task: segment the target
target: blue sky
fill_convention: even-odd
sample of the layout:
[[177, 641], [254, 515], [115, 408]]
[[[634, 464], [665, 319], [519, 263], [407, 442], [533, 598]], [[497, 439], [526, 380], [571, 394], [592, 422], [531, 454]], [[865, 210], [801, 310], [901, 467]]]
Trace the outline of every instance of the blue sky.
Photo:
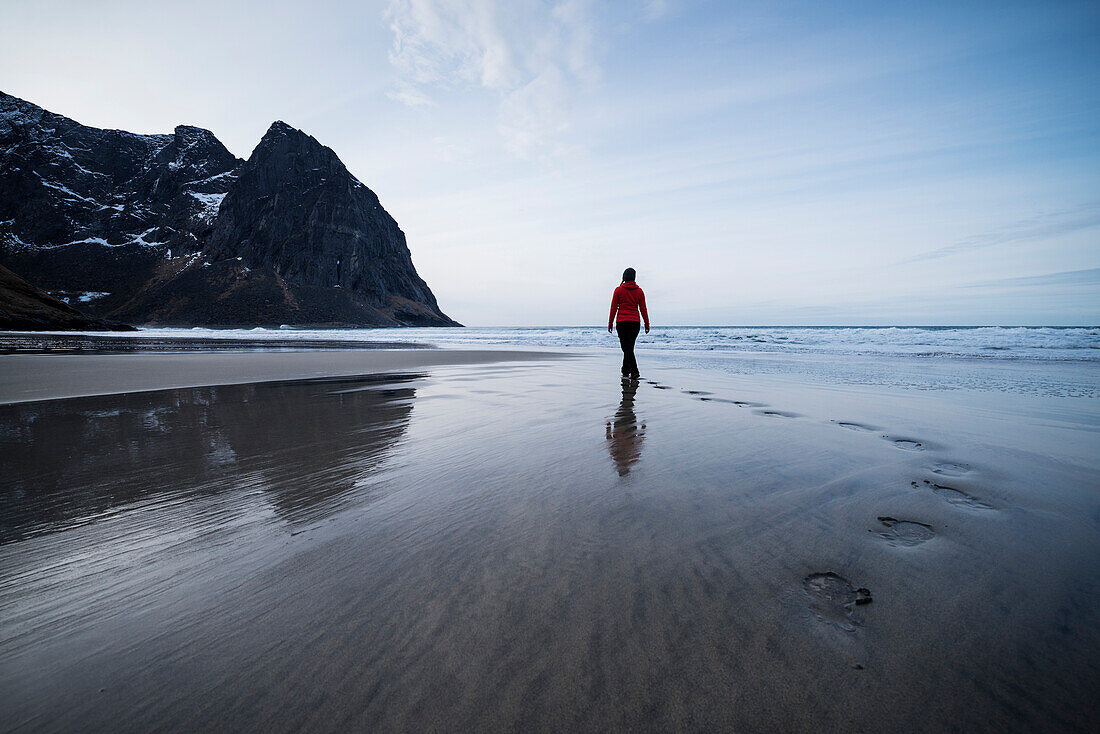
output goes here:
[[656, 324], [1093, 324], [1100, 322], [1100, 8], [1097, 2], [609, 2], [510, 0], [270, 3], [117, 3], [0, 0], [0, 88], [89, 125], [162, 133], [183, 122], [209, 128], [244, 158], [274, 118], [302, 128], [336, 151], [403, 226], [417, 267], [450, 315], [474, 325], [599, 324], [623, 267], [636, 267]]

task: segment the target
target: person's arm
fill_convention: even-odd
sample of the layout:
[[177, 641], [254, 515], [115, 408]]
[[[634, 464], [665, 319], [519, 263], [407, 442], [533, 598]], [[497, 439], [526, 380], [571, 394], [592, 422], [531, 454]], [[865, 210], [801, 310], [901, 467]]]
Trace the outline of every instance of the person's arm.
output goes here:
[[644, 292], [639, 292], [639, 306], [644, 322], [645, 333], [649, 334], [650, 328], [650, 323], [645, 300]]
[[617, 312], [618, 300], [618, 290], [617, 288], [613, 293], [608, 324], [608, 331], [611, 332], [613, 327], [613, 322]]

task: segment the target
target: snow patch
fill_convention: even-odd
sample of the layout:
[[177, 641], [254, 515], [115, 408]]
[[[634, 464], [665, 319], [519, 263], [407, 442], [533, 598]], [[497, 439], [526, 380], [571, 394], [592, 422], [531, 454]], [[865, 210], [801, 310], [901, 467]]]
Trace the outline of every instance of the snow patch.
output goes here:
[[199, 218], [206, 221], [212, 220], [216, 216], [222, 202], [226, 195], [225, 193], [201, 193], [188, 190], [187, 193], [199, 202], [201, 207], [199, 214]]
[[79, 240], [75, 240], [55, 247], [64, 247], [79, 244], [97, 244], [109, 247], [114, 247], [102, 237], [89, 237]]
[[69, 197], [88, 203], [95, 204], [97, 207], [100, 206], [99, 202], [91, 198], [82, 196], [73, 191], [65, 186], [48, 181], [39, 175], [40, 180], [43, 185], [49, 188], [59, 191]]
[[[26, 249], [36, 249], [35, 245], [26, 242], [13, 232], [8, 231], [6, 232], [0, 232], [0, 242], [4, 242], [15, 249], [21, 250]], [[0, 226], [5, 225], [11, 226], [15, 219], [4, 222], [0, 222]]]
[[62, 143], [57, 145], [49, 145], [43, 146], [45, 150], [66, 159], [77, 169], [85, 174], [102, 178], [107, 178], [106, 174], [88, 169], [76, 162], [71, 153], [69, 147]]
[[188, 182], [184, 186], [191, 185], [207, 184], [218, 181], [228, 177], [235, 177], [235, 170], [231, 170], [222, 173], [216, 174], [207, 178], [200, 180]]
[[91, 301], [97, 299], [110, 295], [110, 292], [84, 292], [77, 296], [77, 300], [82, 303], [86, 303]]
[[126, 244], [135, 244], [144, 247], [154, 247], [163, 244], [162, 242], [150, 241], [145, 239], [150, 233], [159, 228], [160, 227], [151, 227], [140, 234], [136, 235], [129, 240]]

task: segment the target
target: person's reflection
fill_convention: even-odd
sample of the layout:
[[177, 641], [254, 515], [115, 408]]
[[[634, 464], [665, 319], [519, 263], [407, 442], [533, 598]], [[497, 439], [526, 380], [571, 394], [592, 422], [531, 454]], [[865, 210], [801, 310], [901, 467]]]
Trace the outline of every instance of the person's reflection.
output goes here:
[[645, 423], [639, 425], [634, 409], [634, 403], [639, 382], [635, 380], [624, 380], [622, 386], [622, 399], [613, 419], [606, 424], [606, 438], [610, 455], [620, 477], [625, 477], [639, 460], [645, 432]]

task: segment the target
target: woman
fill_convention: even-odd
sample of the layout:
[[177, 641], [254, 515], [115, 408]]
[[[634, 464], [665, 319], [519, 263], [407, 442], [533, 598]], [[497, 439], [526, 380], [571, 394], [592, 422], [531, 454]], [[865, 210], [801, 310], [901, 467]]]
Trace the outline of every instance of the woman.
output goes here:
[[610, 334], [613, 321], [624, 355], [622, 367], [622, 376], [634, 378], [639, 377], [639, 370], [634, 354], [634, 344], [639, 334], [642, 318], [645, 324], [645, 333], [649, 334], [650, 326], [643, 290], [635, 283], [636, 271], [632, 268], [627, 268], [622, 275], [623, 282], [614, 290], [610, 311], [608, 329]]

